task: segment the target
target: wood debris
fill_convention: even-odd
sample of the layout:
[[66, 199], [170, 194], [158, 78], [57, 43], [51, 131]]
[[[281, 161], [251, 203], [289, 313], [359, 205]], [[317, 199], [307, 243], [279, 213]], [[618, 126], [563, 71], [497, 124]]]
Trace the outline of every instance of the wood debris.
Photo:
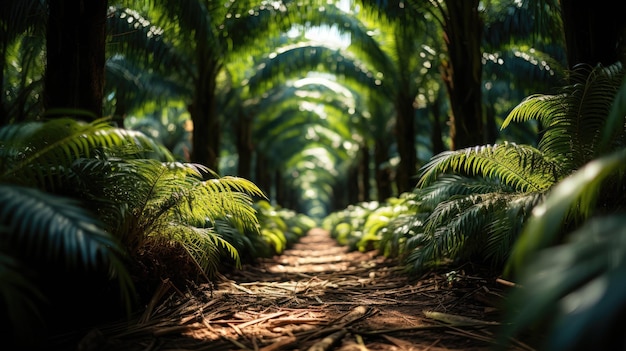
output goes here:
[[[106, 351], [123, 349], [131, 351], [202, 350], [258, 350], [262, 351], [293, 350], [327, 351], [332, 350], [489, 350], [493, 345], [498, 310], [489, 301], [500, 296], [502, 283], [495, 280], [466, 275], [459, 269], [455, 270], [455, 279], [452, 283], [444, 274], [431, 273], [412, 281], [397, 263], [379, 256], [374, 252], [349, 252], [331, 239], [325, 230], [313, 230], [293, 247], [279, 256], [228, 274], [226, 278], [215, 286], [202, 285], [184, 294], [165, 281], [143, 314], [135, 322], [105, 326], [99, 329], [99, 345], [89, 345], [90, 350]], [[533, 350], [523, 343], [513, 343], [511, 350]]]

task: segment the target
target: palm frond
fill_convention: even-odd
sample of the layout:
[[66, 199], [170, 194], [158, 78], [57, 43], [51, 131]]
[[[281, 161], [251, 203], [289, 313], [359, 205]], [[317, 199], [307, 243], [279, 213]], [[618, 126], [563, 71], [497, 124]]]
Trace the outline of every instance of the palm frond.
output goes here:
[[575, 170], [598, 155], [599, 144], [607, 142], [602, 141], [600, 132], [604, 127], [612, 105], [623, 78], [623, 72], [620, 64], [614, 66], [589, 68], [585, 66], [580, 67], [570, 73], [570, 85], [564, 87], [559, 95], [534, 95], [524, 100], [510, 112], [503, 124], [503, 129], [512, 121], [525, 121], [533, 119], [539, 120], [544, 127], [543, 136], [539, 144], [539, 149], [551, 158], [560, 158], [566, 169]]
[[41, 33], [45, 32], [47, 10], [44, 2], [37, 0], [25, 0], [23, 1], [3, 1], [0, 5], [0, 25], [4, 29], [0, 33], [0, 53], [4, 54], [5, 46], [3, 45], [12, 43], [17, 37], [26, 32], [31, 31]]
[[[335, 74], [342, 79], [355, 82], [369, 89], [380, 91], [382, 82], [368, 68], [364, 63], [357, 60], [348, 53], [312, 43], [305, 42], [278, 49], [277, 52], [270, 54], [269, 58], [260, 63], [253, 76], [244, 83], [249, 86], [251, 93], [263, 88], [267, 89], [267, 83], [281, 84], [293, 76], [323, 67], [331, 73]], [[324, 66], [328, 62], [333, 62], [332, 66]]]
[[626, 150], [623, 149], [590, 162], [578, 171], [565, 179], [552, 189], [546, 200], [534, 209], [521, 237], [516, 244], [508, 265], [508, 271], [518, 271], [522, 269], [530, 256], [541, 249], [550, 246], [557, 240], [563, 226], [567, 220], [589, 218], [596, 209], [596, 201], [602, 187], [606, 184], [606, 180], [617, 174], [623, 174], [626, 166]]
[[379, 248], [380, 241], [383, 236], [383, 231], [385, 231], [392, 219], [398, 214], [396, 211], [400, 212], [400, 208], [388, 205], [386, 206], [381, 206], [370, 213], [365, 220], [362, 230], [363, 234], [357, 244], [358, 249], [363, 252]]
[[520, 191], [543, 191], [559, 180], [563, 172], [557, 160], [549, 158], [539, 150], [533, 147], [525, 145], [518, 145], [511, 143], [503, 143], [505, 144], [480, 146], [454, 151], [443, 152], [435, 156], [422, 168], [420, 177], [419, 186], [424, 186], [434, 182], [441, 173], [452, 172], [470, 176], [480, 176], [488, 178], [496, 178], [504, 184]]
[[507, 261], [513, 248], [523, 229], [524, 224], [531, 214], [534, 207], [541, 203], [544, 200], [545, 194], [540, 192], [513, 194], [506, 196], [506, 205], [496, 210], [492, 217], [490, 222], [486, 225], [485, 230], [488, 235], [482, 251], [486, 259], [492, 262], [496, 262], [503, 263]]
[[169, 240], [181, 244], [190, 257], [202, 273], [207, 274], [209, 278], [213, 278], [215, 273], [221, 268], [221, 262], [222, 248], [226, 251], [235, 262], [237, 266], [241, 265], [237, 249], [230, 243], [219, 235], [211, 228], [200, 228], [183, 224], [176, 225], [171, 225], [163, 232], [154, 232], [150, 234], [156, 241]]
[[123, 252], [116, 240], [103, 230], [100, 222], [94, 215], [85, 211], [77, 201], [48, 194], [35, 189], [8, 185], [0, 185], [1, 190], [0, 195], [0, 223], [8, 229], [3, 241], [22, 248], [24, 252], [30, 255], [56, 261], [64, 261], [67, 266], [75, 267], [79, 266], [95, 268], [101, 266], [103, 262], [108, 266], [111, 274], [124, 274], [125, 270], [119, 261], [119, 255]]
[[434, 208], [422, 225], [420, 229], [408, 243], [412, 248], [407, 258], [410, 272], [421, 272], [425, 270], [456, 259], [468, 259], [476, 257], [500, 267], [506, 260], [521, 230], [523, 224], [533, 208], [542, 197], [540, 193], [495, 192], [460, 195], [454, 195]]
[[213, 172], [200, 164], [171, 162], [164, 163], [153, 160], [128, 160], [129, 164], [135, 167], [135, 180], [127, 183], [123, 182], [114, 185], [119, 188], [123, 183], [128, 193], [134, 193], [132, 197], [126, 197], [130, 209], [127, 213], [125, 228], [129, 228], [128, 232], [122, 233], [124, 242], [132, 248], [137, 248], [146, 243], [161, 240], [178, 242], [189, 253], [190, 257], [204, 273], [211, 274], [217, 270], [223, 250], [239, 265], [238, 248], [227, 239], [234, 239], [234, 231], [227, 231], [232, 237], [222, 238], [219, 233], [225, 230], [223, 223], [228, 223], [240, 238], [236, 239], [246, 244], [242, 233], [259, 233], [258, 221], [251, 196], [264, 196], [260, 189], [250, 181], [235, 177], [225, 177], [203, 180], [206, 174], [218, 176]]
[[425, 212], [419, 212], [417, 213], [407, 213], [401, 214], [391, 220], [388, 226], [381, 231], [381, 237], [379, 245], [379, 251], [386, 257], [399, 258], [404, 259], [406, 254], [416, 247], [408, 244], [413, 238], [423, 233], [423, 226], [429, 214]]
[[432, 211], [438, 204], [451, 198], [452, 197], [461, 195], [480, 194], [496, 192], [502, 192], [509, 193], [515, 190], [492, 178], [472, 177], [467, 177], [456, 174], [443, 174], [438, 177], [437, 181], [427, 186], [420, 188], [416, 188], [413, 192], [414, 196], [417, 197], [417, 210], [421, 212]]
[[142, 133], [112, 127], [105, 120], [99, 120], [88, 124], [68, 118], [61, 118], [43, 122], [34, 122], [23, 124], [8, 125], [0, 129], [0, 140], [3, 146], [0, 156], [0, 179], [26, 185], [40, 184], [42, 186], [48, 185], [53, 187], [59, 175], [65, 173], [75, 159], [92, 156], [96, 149], [134, 146], [134, 150], [141, 150], [145, 152], [156, 152], [168, 159], [174, 159], [169, 152]]
[[598, 147], [597, 154], [600, 155], [607, 153], [611, 150], [615, 150], [626, 146], [626, 123], [625, 119], [626, 113], [626, 77], [622, 83], [616, 95], [612, 106], [605, 125], [601, 131], [600, 144]]
[[212, 224], [212, 228], [217, 234], [234, 247], [239, 255], [240, 261], [242, 258], [251, 259], [258, 257], [263, 252], [262, 248], [257, 246], [260, 244], [260, 233], [256, 232], [252, 233], [243, 233], [236, 228], [232, 223], [231, 225], [229, 218], [224, 218], [220, 219], [216, 219]]
[[261, 228], [261, 235], [267, 244], [269, 244], [273, 251], [272, 254], [274, 255], [281, 254], [286, 248], [287, 244], [287, 240], [283, 232], [277, 228]]
[[118, 53], [125, 53], [128, 57], [139, 58], [138, 61], [155, 68], [164, 67], [183, 69], [188, 69], [189, 64], [169, 42], [163, 40], [163, 34], [164, 30], [150, 22], [150, 19], [146, 18], [133, 9], [120, 7], [110, 7], [107, 22], [107, 28], [110, 39], [108, 46], [108, 50]]
[[594, 348], [613, 349], [621, 347], [623, 340], [622, 328], [617, 326], [624, 317], [626, 287], [623, 283], [623, 276], [626, 271], [626, 221], [623, 213], [605, 217], [599, 217], [592, 219], [571, 235], [566, 243], [542, 251], [527, 263], [520, 279], [521, 287], [513, 291], [507, 302], [509, 306], [506, 326], [500, 336], [502, 345], [506, 345], [506, 340], [517, 335], [521, 332], [540, 325], [547, 330], [547, 338], [543, 347], [550, 350], [586, 350]]
[[122, 300], [129, 309], [132, 301], [133, 284], [122, 260], [125, 253], [117, 240], [104, 230], [100, 221], [92, 214], [83, 209], [81, 203], [71, 199], [55, 196], [35, 189], [9, 185], [0, 185], [0, 225], [7, 229], [2, 238], [3, 248], [9, 248], [14, 257], [37, 257], [50, 263], [57, 262], [69, 267], [96, 271], [101, 271], [119, 283]]

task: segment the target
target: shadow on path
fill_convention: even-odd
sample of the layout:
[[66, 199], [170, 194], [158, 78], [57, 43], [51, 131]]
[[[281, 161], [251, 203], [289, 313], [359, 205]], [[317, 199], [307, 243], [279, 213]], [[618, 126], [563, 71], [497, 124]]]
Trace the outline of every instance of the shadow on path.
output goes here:
[[[398, 265], [373, 253], [348, 252], [346, 247], [338, 246], [325, 230], [313, 229], [296, 244], [281, 255], [231, 273], [214, 288], [204, 285], [183, 293], [165, 285], [156, 307], [149, 307], [139, 321], [131, 325], [113, 326], [93, 331], [81, 343], [81, 350], [140, 350], [144, 351], [169, 350], [309, 350], [313, 351], [334, 350], [396, 350], [400, 351], [485, 350], [491, 349], [496, 328], [497, 305], [502, 293], [494, 281], [467, 275], [461, 270], [444, 274], [430, 273], [412, 282]], [[509, 350], [533, 350], [526, 345], [515, 343]]]

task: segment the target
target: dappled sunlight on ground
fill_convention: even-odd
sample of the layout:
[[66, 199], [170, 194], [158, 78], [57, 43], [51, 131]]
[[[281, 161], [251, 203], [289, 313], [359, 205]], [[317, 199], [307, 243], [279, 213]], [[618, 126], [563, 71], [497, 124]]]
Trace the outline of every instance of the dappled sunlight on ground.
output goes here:
[[[164, 294], [159, 306], [145, 312], [143, 323], [128, 327], [121, 332], [104, 333], [106, 342], [95, 350], [110, 350], [122, 347], [127, 350], [260, 350], [264, 351], [287, 350], [489, 350], [493, 342], [493, 329], [500, 295], [494, 282], [483, 278], [465, 275], [461, 269], [453, 282], [444, 274], [430, 273], [414, 281], [409, 280], [401, 267], [373, 252], [348, 252], [347, 248], [338, 246], [325, 230], [314, 230], [281, 255], [231, 273], [215, 286], [203, 285], [187, 292], [169, 291], [170, 295]], [[529, 350], [520, 344], [509, 350]]]

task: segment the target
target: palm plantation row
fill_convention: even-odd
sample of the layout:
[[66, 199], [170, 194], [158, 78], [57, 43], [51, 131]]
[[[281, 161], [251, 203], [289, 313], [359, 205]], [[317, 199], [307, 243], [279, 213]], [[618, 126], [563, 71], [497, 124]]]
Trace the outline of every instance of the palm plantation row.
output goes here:
[[[32, 335], [37, 314], [67, 313], [67, 306], [42, 310], [45, 301], [108, 301], [116, 295], [133, 310], [134, 297], [150, 295], [161, 277], [206, 281], [246, 260], [277, 254], [321, 219], [340, 242], [362, 250], [374, 249], [405, 264], [410, 275], [468, 261], [484, 263], [525, 287], [514, 291], [507, 309], [512, 326], [503, 330], [502, 339], [546, 323], [549, 327], [548, 349], [588, 349], [588, 345], [618, 346], [621, 331], [611, 328], [623, 303], [621, 284], [623, 219], [624, 99], [620, 20], [613, 11], [592, 8], [582, 16], [569, 1], [417, 1], [305, 2], [211, 1], [99, 2], [83, 12], [76, 26], [101, 39], [84, 41], [88, 55], [63, 45], [63, 24], [78, 16], [61, 6], [72, 1], [5, 1], [2, 10], [3, 93], [0, 98], [2, 210], [2, 294], [10, 332]], [[331, 44], [314, 40], [306, 29], [320, 26], [334, 31], [343, 39]], [[578, 30], [602, 22], [583, 36]], [[103, 59], [99, 60], [71, 60], [82, 55]], [[40, 272], [31, 281], [29, 271]], [[67, 285], [60, 293], [58, 281]]]

